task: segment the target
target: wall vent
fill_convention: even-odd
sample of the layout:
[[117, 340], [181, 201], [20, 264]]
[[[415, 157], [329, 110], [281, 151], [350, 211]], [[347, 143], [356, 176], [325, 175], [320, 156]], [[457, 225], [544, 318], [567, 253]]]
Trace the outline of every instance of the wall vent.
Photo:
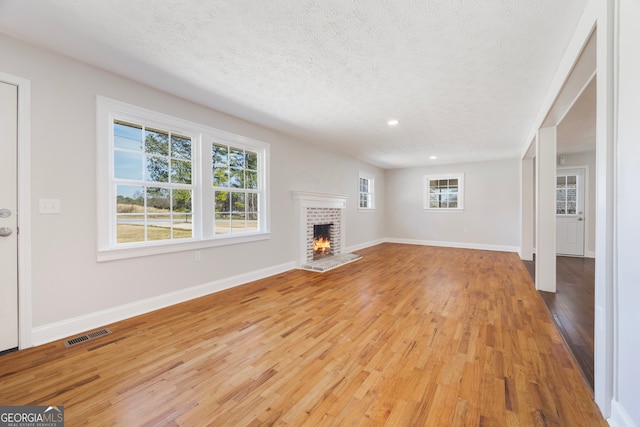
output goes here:
[[89, 341], [102, 336], [110, 334], [112, 332], [108, 328], [105, 328], [95, 331], [73, 338], [63, 341], [64, 347], [70, 347], [74, 345], [79, 344], [83, 342]]

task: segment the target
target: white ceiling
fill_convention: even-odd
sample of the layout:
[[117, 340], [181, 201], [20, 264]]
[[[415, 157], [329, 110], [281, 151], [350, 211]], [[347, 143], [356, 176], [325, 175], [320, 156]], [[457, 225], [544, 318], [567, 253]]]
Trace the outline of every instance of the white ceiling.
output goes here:
[[[391, 168], [514, 157], [520, 155], [544, 97], [588, 0], [269, 0], [50, 0], [46, 1], [0, 0], [0, 32], [57, 51], [210, 107], [385, 168]], [[401, 122], [391, 129], [386, 122], [393, 117]]]

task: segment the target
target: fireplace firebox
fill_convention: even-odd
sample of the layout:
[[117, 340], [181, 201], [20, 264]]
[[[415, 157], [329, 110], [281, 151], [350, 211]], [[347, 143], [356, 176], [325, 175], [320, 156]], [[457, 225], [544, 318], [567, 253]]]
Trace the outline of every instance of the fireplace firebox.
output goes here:
[[313, 259], [316, 259], [333, 254], [331, 242], [331, 229], [334, 224], [330, 223], [328, 224], [317, 224], [313, 225]]

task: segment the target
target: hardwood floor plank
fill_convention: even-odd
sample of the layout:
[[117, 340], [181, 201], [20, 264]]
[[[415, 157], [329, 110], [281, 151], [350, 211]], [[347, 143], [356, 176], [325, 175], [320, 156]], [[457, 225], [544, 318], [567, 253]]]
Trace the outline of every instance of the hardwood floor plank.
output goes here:
[[393, 426], [512, 426], [555, 425], [606, 426], [560, 335], [517, 255], [511, 253], [393, 244], [384, 244], [359, 251], [361, 260], [322, 274], [295, 270], [110, 325], [113, 334], [69, 348], [53, 343], [0, 357], [0, 401], [4, 404], [64, 405], [67, 425], [296, 426], [388, 425]]
[[[541, 296], [569, 347], [585, 379], [592, 390], [594, 386], [594, 351], [595, 259], [589, 258], [557, 256], [557, 293], [540, 292]], [[532, 260], [523, 262], [533, 280], [535, 273], [535, 264]]]

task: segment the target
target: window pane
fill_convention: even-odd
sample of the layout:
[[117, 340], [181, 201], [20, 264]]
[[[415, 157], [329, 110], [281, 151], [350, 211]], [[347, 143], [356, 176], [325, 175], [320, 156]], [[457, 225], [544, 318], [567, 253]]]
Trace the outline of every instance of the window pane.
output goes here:
[[231, 194], [232, 208], [232, 212], [237, 213], [241, 212], [244, 213], [246, 209], [245, 207], [246, 205], [246, 200], [245, 193], [241, 193], [233, 192]]
[[365, 193], [360, 193], [359, 202], [359, 207], [362, 208], [366, 208], [367, 206], [367, 202]]
[[370, 184], [368, 179], [361, 179], [360, 182], [360, 191], [365, 192], [369, 192], [369, 184]]
[[431, 191], [436, 190], [438, 187], [438, 181], [436, 180], [430, 180], [429, 182], [429, 186]]
[[372, 204], [372, 195], [369, 193], [362, 193], [361, 196], [362, 196], [362, 200], [361, 207], [366, 208], [370, 208]]
[[138, 125], [114, 121], [114, 147], [128, 150], [138, 151], [142, 151], [142, 127]]
[[171, 238], [170, 215], [166, 214], [161, 215], [157, 214], [148, 214], [147, 217], [147, 241], [168, 240]]
[[566, 177], [564, 176], [557, 176], [557, 186], [560, 187], [560, 186], [564, 187], [566, 183]]
[[215, 234], [227, 234], [231, 232], [231, 226], [230, 222], [231, 218], [231, 215], [227, 213], [223, 214], [217, 213], [215, 215]]
[[176, 160], [172, 160], [171, 164], [172, 168], [171, 173], [171, 182], [176, 183], [191, 184], [192, 174], [190, 161]]
[[448, 185], [448, 180], [444, 179], [445, 180], [439, 180], [438, 183], [438, 187], [442, 188], [446, 188]]
[[247, 169], [255, 171], [258, 169], [258, 164], [257, 157], [258, 159], [257, 153], [249, 151], [246, 151], [246, 169]]
[[191, 140], [189, 137], [185, 137], [176, 135], [172, 135], [171, 140], [171, 157], [178, 159], [191, 160]]
[[133, 153], [116, 150], [114, 153], [114, 176], [118, 179], [123, 179], [142, 180], [142, 176], [143, 166], [142, 168], [143, 157], [141, 153]]
[[557, 189], [556, 192], [556, 201], [560, 202], [564, 202], [566, 199], [566, 190], [562, 189]]
[[231, 217], [231, 232], [234, 233], [241, 232], [245, 232], [246, 230], [246, 217], [244, 213], [240, 214], [238, 213], [234, 213]]
[[154, 182], [168, 182], [169, 172], [169, 161], [168, 157], [147, 156], [146, 173], [146, 180]]
[[247, 194], [247, 202], [246, 211], [249, 212], [258, 212], [258, 194], [254, 193], [251, 193]]
[[577, 176], [567, 176], [567, 185], [572, 187], [576, 187], [575, 186], [577, 182]]
[[214, 168], [213, 175], [213, 186], [218, 187], [229, 187], [229, 173], [228, 169], [224, 168]]
[[236, 188], [244, 188], [244, 182], [245, 184], [244, 175], [244, 170], [232, 169], [230, 171], [230, 176], [229, 183], [231, 187]]
[[116, 189], [117, 197], [117, 201], [116, 210], [117, 214], [116, 219], [116, 243], [140, 242], [144, 240], [144, 187], [140, 186], [132, 186], [118, 185]]
[[149, 154], [153, 154], [157, 155], [168, 156], [169, 154], [169, 134], [161, 131], [152, 130], [148, 129], [145, 133], [145, 152]]
[[172, 210], [174, 213], [192, 213], [192, 195], [191, 190], [179, 189], [173, 189], [172, 192]]
[[451, 208], [457, 208], [458, 206], [457, 201], [450, 201], [448, 207]]
[[438, 208], [439, 206], [438, 201], [430, 200], [429, 203], [429, 207], [432, 208]]
[[135, 186], [117, 185], [117, 213], [143, 213], [144, 209], [144, 187], [140, 186]]
[[258, 213], [247, 213], [246, 231], [259, 231]]
[[192, 236], [193, 225], [192, 220], [192, 197], [191, 190], [175, 189], [172, 192], [172, 222], [173, 238], [191, 238]]
[[151, 213], [155, 213], [160, 212], [169, 213], [170, 207], [170, 193], [169, 189], [157, 187], [148, 187], [147, 190], [147, 212]]
[[212, 144], [212, 157], [213, 165], [223, 166], [227, 166], [229, 162], [228, 159], [228, 147], [216, 144]]
[[230, 212], [230, 193], [223, 191], [215, 191], [215, 212], [226, 213]]
[[457, 188], [458, 186], [458, 179], [450, 179], [449, 182], [449, 188]]
[[253, 171], [246, 171], [245, 176], [246, 180], [245, 181], [245, 188], [250, 189], [258, 189], [258, 173]]
[[234, 148], [230, 148], [229, 159], [229, 163], [231, 167], [240, 168], [244, 168], [245, 166], [245, 158], [244, 151], [239, 149]]

